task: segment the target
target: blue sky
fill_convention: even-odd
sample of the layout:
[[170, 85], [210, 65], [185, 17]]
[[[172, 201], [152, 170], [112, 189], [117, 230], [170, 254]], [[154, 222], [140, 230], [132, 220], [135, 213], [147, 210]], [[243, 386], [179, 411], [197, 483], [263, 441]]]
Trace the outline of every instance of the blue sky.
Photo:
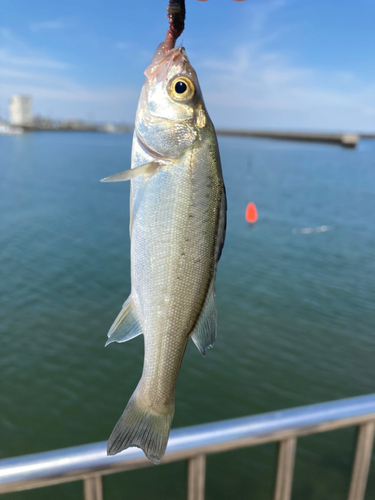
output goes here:
[[[313, 0], [247, 0], [241, 3], [230, 0], [210, 0], [206, 2], [186, 0], [187, 14], [186, 27], [182, 37], [188, 55], [199, 76], [207, 107], [215, 125], [220, 127], [322, 130], [375, 131], [375, 32], [374, 28], [375, 4], [374, 0]], [[104, 122], [109, 121], [133, 123], [138, 97], [144, 78], [143, 72], [167, 29], [166, 8], [167, 0], [65, 0], [59, 3], [48, 0], [0, 0], [0, 116], [6, 116], [9, 97], [16, 92], [34, 96], [34, 113], [55, 118], [78, 118]]]

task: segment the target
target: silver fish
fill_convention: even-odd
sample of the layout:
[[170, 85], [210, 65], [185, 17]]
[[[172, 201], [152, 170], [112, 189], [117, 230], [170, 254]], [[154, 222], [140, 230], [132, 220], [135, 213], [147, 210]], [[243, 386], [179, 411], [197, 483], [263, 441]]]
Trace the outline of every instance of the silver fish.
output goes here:
[[131, 180], [130, 215], [131, 261], [131, 293], [108, 333], [108, 343], [127, 341], [143, 333], [145, 350], [142, 378], [108, 440], [108, 455], [114, 455], [131, 446], [138, 446], [152, 462], [159, 463], [165, 452], [174, 412], [175, 385], [188, 339], [192, 338], [202, 355], [214, 344], [216, 332], [215, 276], [225, 237], [226, 217], [226, 200], [217, 141], [213, 125], [206, 111], [197, 77], [182, 47], [174, 48], [165, 54], [161, 43], [149, 67], [145, 70], [146, 80], [141, 92], [137, 113], [133, 140], [131, 169], [104, 179], [109, 182]]

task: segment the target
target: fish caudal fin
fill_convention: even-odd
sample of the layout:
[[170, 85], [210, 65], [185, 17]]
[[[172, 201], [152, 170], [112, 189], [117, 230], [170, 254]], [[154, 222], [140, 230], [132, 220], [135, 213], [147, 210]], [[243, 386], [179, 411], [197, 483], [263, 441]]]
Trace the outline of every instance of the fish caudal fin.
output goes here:
[[107, 450], [107, 455], [114, 455], [122, 451], [131, 446], [135, 446], [141, 448], [144, 452], [147, 458], [157, 465], [160, 461], [165, 453], [174, 412], [174, 404], [170, 405], [169, 411], [161, 413], [152, 412], [143, 408], [137, 403], [136, 396], [133, 395], [116, 425], [108, 441]]

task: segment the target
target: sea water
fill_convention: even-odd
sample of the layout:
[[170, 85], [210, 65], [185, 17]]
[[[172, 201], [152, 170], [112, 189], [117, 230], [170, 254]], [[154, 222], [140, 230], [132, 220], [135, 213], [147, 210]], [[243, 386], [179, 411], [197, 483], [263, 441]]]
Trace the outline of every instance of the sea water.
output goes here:
[[[238, 417], [375, 392], [375, 142], [362, 140], [356, 150], [330, 145], [293, 143], [260, 139], [219, 138], [228, 202], [227, 236], [217, 276], [218, 340], [204, 359], [190, 341], [177, 383], [174, 428]], [[108, 330], [130, 291], [129, 224], [129, 183], [101, 184], [98, 180], [130, 167], [131, 134], [113, 135], [94, 133], [45, 132], [0, 137], [0, 458], [5, 458], [106, 440], [120, 416], [142, 373], [143, 337], [104, 348]], [[307, 500], [344, 499], [349, 485], [355, 440], [355, 428], [298, 439], [293, 498]], [[207, 457], [206, 499], [211, 500], [238, 499], [267, 500], [272, 496], [278, 446], [273, 444]], [[104, 477], [104, 497], [111, 499], [184, 499], [186, 495], [186, 470], [183, 462]], [[5, 495], [4, 500], [82, 499], [82, 483], [75, 483]], [[260, 218], [252, 228], [245, 221], [246, 205], [255, 201]], [[375, 498], [375, 464], [373, 459], [366, 499]]]

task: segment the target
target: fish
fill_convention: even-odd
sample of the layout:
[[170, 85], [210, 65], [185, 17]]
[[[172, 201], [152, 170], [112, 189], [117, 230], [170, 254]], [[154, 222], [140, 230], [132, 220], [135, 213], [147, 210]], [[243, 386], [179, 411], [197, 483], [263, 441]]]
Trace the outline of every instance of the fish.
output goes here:
[[144, 338], [144, 362], [142, 376], [122, 415], [110, 435], [107, 450], [108, 455], [114, 455], [131, 446], [140, 447], [149, 460], [158, 465], [165, 453], [175, 408], [175, 386], [189, 337], [203, 356], [213, 346], [217, 333], [217, 319], [215, 299], [215, 277], [224, 242], [226, 229], [226, 197], [219, 152], [215, 129], [207, 112], [196, 73], [189, 61], [184, 48], [180, 46], [166, 51], [162, 42], [158, 47], [150, 65], [145, 71], [146, 78], [141, 93], [137, 110], [132, 146], [131, 168], [101, 180], [105, 182], [130, 181], [131, 292], [109, 331], [107, 345], [113, 342], [125, 342], [142, 334]]

